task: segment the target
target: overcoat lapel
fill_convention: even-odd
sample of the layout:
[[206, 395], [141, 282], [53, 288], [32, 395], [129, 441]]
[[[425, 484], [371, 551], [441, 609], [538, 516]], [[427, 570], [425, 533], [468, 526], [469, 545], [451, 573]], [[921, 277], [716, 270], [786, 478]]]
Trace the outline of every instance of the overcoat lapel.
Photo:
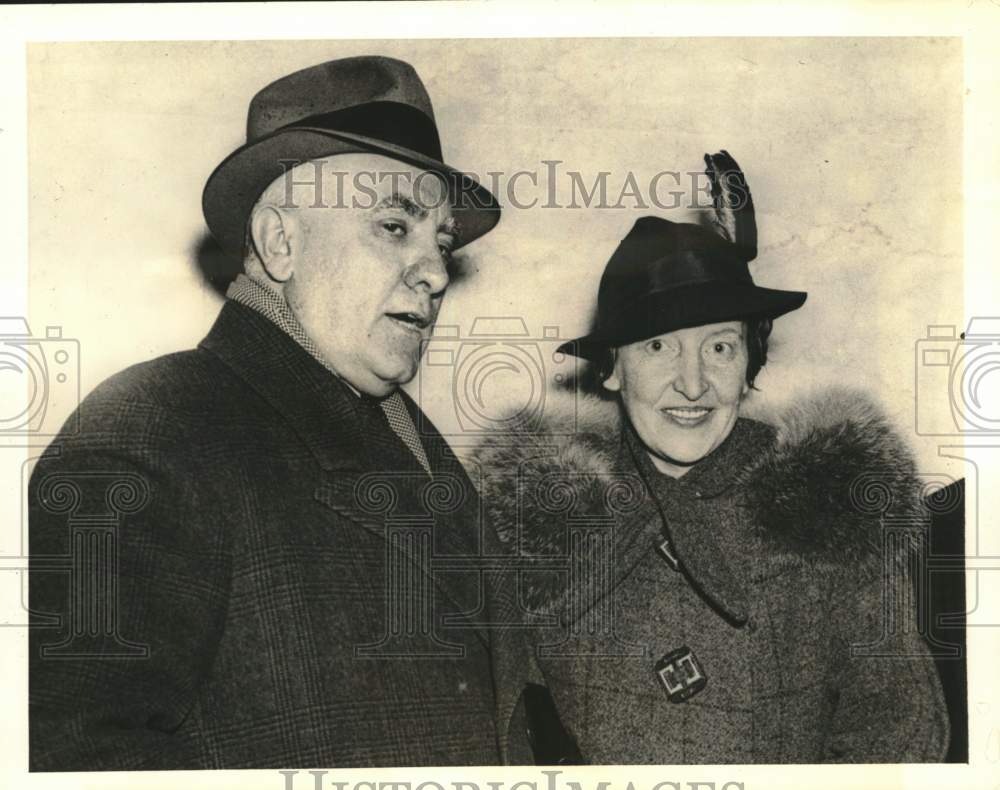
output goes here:
[[[621, 515], [615, 520], [612, 556], [604, 573], [582, 581], [585, 589], [574, 594], [576, 600], [588, 602], [586, 606], [576, 608], [567, 622], [571, 625], [586, 616], [603, 597], [611, 596], [645, 558], [666, 538], [680, 562], [681, 569], [714, 607], [736, 624], [743, 624], [748, 618], [748, 605], [745, 591], [727, 562], [711, 526], [711, 498], [725, 489], [730, 479], [728, 465], [736, 461], [733, 444], [725, 448], [722, 457], [713, 459], [712, 468], [721, 467], [720, 476], [689, 473], [692, 482], [698, 481], [708, 496], [697, 498], [689, 497], [691, 487], [666, 478], [653, 467], [637, 438], [629, 428], [624, 428], [617, 454], [617, 477], [631, 477], [643, 493], [637, 508]], [[663, 573], [674, 572], [664, 559]], [[741, 447], [743, 443], [737, 435], [735, 444]]]
[[[381, 416], [377, 403], [365, 402], [271, 321], [249, 308], [231, 301], [225, 304], [211, 332], [200, 345], [217, 356], [284, 417], [290, 427], [310, 451], [318, 466], [314, 498], [337, 514], [385, 542], [390, 540], [395, 527], [425, 525], [433, 536], [431, 556], [469, 556], [474, 552], [473, 523], [464, 523], [462, 513], [479, 510], [471, 500], [476, 494], [457, 461], [439, 463], [432, 481]], [[427, 557], [407, 547], [406, 541], [393, 541], [393, 549], [408, 557], [456, 606], [468, 605], [456, 586], [469, 583], [453, 574], [435, 572]], [[488, 643], [481, 630], [471, 628], [484, 643]], [[427, 455], [442, 457], [440, 447], [433, 453]]]
[[716, 538], [712, 515], [713, 499], [731, 488], [747, 460], [747, 447], [762, 446], [763, 437], [746, 435], [754, 430], [746, 421], [738, 421], [733, 431], [721, 447], [677, 481], [662, 475], [653, 466], [633, 429], [627, 427], [623, 430], [627, 447], [637, 469], [645, 480], [662, 520], [664, 537], [668, 537], [673, 551], [691, 582], [715, 608], [736, 624], [744, 624], [750, 614], [746, 592], [729, 565]]
[[338, 378], [327, 370], [295, 341], [267, 318], [250, 308], [227, 300], [212, 330], [199, 346], [215, 355], [277, 411], [313, 455], [323, 471], [328, 472], [365, 469], [371, 465], [357, 399]]
[[[315, 489], [315, 499], [332, 511], [386, 543], [386, 550], [418, 567], [451, 602], [461, 610], [469, 606], [468, 596], [462, 593], [468, 589], [473, 571], [465, 570], [461, 574], [442, 572], [440, 567], [447, 558], [436, 547], [440, 542], [437, 535], [454, 527], [453, 520], [436, 516], [425, 508], [423, 513], [416, 512], [417, 508], [400, 504], [405, 500], [422, 507], [421, 499], [435, 497], [427, 488], [448, 486], [453, 489], [461, 483], [457, 480], [446, 481], [438, 475], [432, 483], [423, 475], [423, 491], [414, 492], [409, 480], [395, 480], [387, 473], [369, 470], [362, 472], [346, 472], [331, 476]], [[490, 644], [483, 630], [470, 626], [465, 630], [472, 630], [484, 644]], [[420, 538], [424, 535], [430, 536], [430, 546], [422, 546]], [[415, 540], [406, 540], [407, 535], [415, 536]]]
[[[643, 479], [638, 473], [623, 441], [611, 455], [616, 459], [611, 475], [601, 478], [600, 507], [593, 524], [599, 526], [603, 521], [609, 531], [607, 544], [590, 544], [584, 551], [587, 557], [574, 557], [571, 543], [568, 547], [570, 564], [584, 562], [591, 570], [576, 580], [580, 589], [571, 589], [572, 582], [567, 586], [561, 607], [565, 626], [572, 627], [588, 616], [599, 605], [607, 605], [618, 589], [658, 544], [657, 536], [662, 533], [660, 512]], [[579, 485], [590, 485], [588, 480], [580, 479]], [[603, 545], [600, 554], [596, 553], [598, 545]]]

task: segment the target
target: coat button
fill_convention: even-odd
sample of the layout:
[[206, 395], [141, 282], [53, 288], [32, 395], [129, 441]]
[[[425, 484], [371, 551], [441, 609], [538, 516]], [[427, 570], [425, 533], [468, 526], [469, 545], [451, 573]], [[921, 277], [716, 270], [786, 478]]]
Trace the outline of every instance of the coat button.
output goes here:
[[693, 495], [697, 499], [701, 499], [702, 495], [701, 491], [696, 490]]
[[748, 633], [753, 634], [757, 631], [757, 625], [756, 621], [752, 618], [747, 620], [746, 626]]

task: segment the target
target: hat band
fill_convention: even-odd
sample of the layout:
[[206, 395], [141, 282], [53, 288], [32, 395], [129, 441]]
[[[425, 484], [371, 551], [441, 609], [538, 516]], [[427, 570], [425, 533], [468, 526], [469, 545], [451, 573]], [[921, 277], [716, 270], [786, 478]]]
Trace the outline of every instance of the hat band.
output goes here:
[[275, 132], [301, 128], [324, 129], [334, 132], [344, 132], [368, 137], [413, 151], [438, 161], [443, 159], [440, 141], [434, 120], [423, 112], [409, 105], [388, 101], [368, 103], [335, 111], [308, 116], [277, 128]]
[[691, 284], [715, 282], [722, 283], [752, 283], [748, 262], [732, 255], [725, 255], [704, 251], [682, 251], [678, 253], [672, 253], [649, 264], [647, 270], [649, 274], [644, 292], [656, 292]]
[[674, 252], [646, 264], [643, 278], [628, 278], [622, 275], [606, 274], [602, 281], [598, 296], [598, 326], [605, 326], [611, 317], [629, 313], [636, 302], [654, 295], [698, 285], [716, 285], [722, 287], [737, 285], [754, 286], [747, 261], [732, 256], [702, 251]]
[[620, 311], [607, 316], [607, 321], [599, 325], [597, 333], [605, 338], [609, 345], [618, 346], [683, 328], [736, 320], [748, 320], [767, 317], [774, 318], [800, 306], [806, 295], [795, 292], [772, 291], [752, 285], [732, 283], [727, 285], [715, 282], [691, 285], [647, 294], [621, 307]]

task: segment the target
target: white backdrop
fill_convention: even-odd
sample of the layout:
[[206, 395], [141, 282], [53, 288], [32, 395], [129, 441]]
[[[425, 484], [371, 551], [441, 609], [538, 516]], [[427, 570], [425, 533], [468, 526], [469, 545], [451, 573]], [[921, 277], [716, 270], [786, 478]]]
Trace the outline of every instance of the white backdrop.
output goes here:
[[[195, 345], [208, 330], [222, 301], [200, 270], [198, 260], [213, 262], [200, 211], [201, 188], [214, 166], [244, 140], [247, 103], [260, 86], [291, 71], [336, 57], [376, 53], [408, 59], [422, 76], [433, 101], [447, 161], [476, 173], [501, 172], [501, 186], [520, 169], [539, 173], [537, 190], [522, 176], [516, 197], [533, 208], [515, 209], [501, 190], [505, 213], [497, 229], [467, 249], [463, 276], [451, 287], [438, 323], [467, 339], [477, 316], [520, 316], [533, 342], [551, 326], [563, 339], [589, 330], [600, 273], [609, 255], [637, 217], [646, 213], [690, 220], [690, 212], [638, 207], [626, 196], [626, 208], [570, 208], [569, 171], [578, 171], [587, 185], [606, 170], [611, 205], [631, 171], [642, 186], [658, 171], [701, 171], [703, 152], [727, 148], [743, 166], [756, 202], [761, 248], [751, 271], [761, 285], [809, 291], [806, 307], [776, 323], [771, 361], [757, 382], [767, 403], [795, 399], [807, 388], [841, 382], [875, 393], [916, 448], [922, 470], [962, 476], [965, 469], [937, 456], [938, 440], [915, 433], [916, 408], [949, 420], [947, 383], [940, 371], [915, 366], [915, 345], [931, 325], [955, 325], [962, 332], [962, 48], [957, 39], [696, 39], [672, 39], [588, 39], [33, 44], [28, 48], [30, 323], [36, 336], [51, 324], [79, 342], [82, 393], [127, 364]], [[444, 430], [460, 430], [453, 397], [454, 371], [427, 366], [411, 389]], [[524, 368], [498, 372], [485, 386], [482, 413], [495, 413], [500, 401], [525, 397], [532, 385]], [[548, 380], [553, 375], [548, 343], [540, 346]], [[559, 160], [554, 185], [548, 181], [545, 160]], [[552, 186], [561, 209], [543, 207]], [[51, 417], [66, 416], [70, 402], [59, 401]], [[461, 341], [442, 340], [436, 349], [461, 349]]]

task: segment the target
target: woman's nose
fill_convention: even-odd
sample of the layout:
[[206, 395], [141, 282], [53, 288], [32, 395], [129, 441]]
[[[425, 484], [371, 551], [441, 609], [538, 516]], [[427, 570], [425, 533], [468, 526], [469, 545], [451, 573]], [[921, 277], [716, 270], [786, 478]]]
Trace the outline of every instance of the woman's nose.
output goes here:
[[697, 401], [704, 395], [708, 387], [704, 376], [701, 355], [697, 353], [686, 353], [682, 356], [681, 367], [674, 381], [674, 389], [682, 394], [690, 401]]

